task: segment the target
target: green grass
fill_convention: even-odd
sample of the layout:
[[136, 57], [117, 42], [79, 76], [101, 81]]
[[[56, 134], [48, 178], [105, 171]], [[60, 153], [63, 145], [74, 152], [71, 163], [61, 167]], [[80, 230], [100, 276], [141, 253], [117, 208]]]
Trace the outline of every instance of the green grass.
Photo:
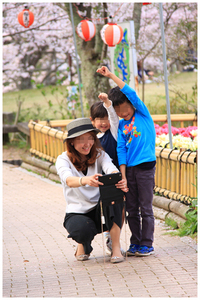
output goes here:
[[187, 220], [183, 223], [180, 224], [180, 228], [174, 220], [167, 218], [165, 221], [165, 223], [170, 227], [170, 231], [165, 233], [174, 236], [178, 236], [182, 237], [185, 236], [189, 236], [195, 239], [196, 237], [197, 239], [198, 229], [198, 215], [197, 210], [191, 210], [193, 211], [189, 211], [186, 215]]
[[166, 218], [165, 221], [165, 223], [173, 229], [177, 229], [178, 227], [178, 225], [176, 221], [170, 218]]
[[[30, 89], [12, 92], [4, 93], [3, 96], [3, 112], [17, 112], [18, 107], [17, 103], [19, 100], [23, 102], [21, 108], [19, 121], [27, 121], [31, 119], [35, 120], [36, 119], [44, 120], [49, 119], [62, 119], [61, 109], [60, 104], [62, 108], [66, 105], [67, 93], [68, 86], [49, 86], [39, 89]], [[77, 112], [77, 117], [81, 117], [81, 113]], [[63, 99], [63, 104], [60, 103]], [[54, 94], [52, 92], [54, 88]], [[49, 104], [47, 103], [51, 103], [51, 107]], [[68, 88], [71, 89], [71, 87]]]
[[[25, 109], [33, 107], [35, 105], [39, 105], [43, 106], [48, 107], [47, 101], [51, 100], [54, 105], [58, 106], [55, 95], [54, 97], [51, 93], [52, 88], [48, 86], [41, 89], [30, 89], [24, 90], [5, 93], [3, 95], [3, 112], [10, 112], [17, 111], [17, 100], [21, 100], [23, 101], [22, 108]], [[66, 86], [60, 86], [59, 89], [59, 94], [58, 92], [57, 95], [58, 99], [62, 99], [66, 90]], [[46, 95], [45, 97], [42, 95], [41, 90], [45, 91]], [[63, 95], [61, 94], [60, 93], [60, 92], [63, 93]]]
[[[61, 115], [59, 113], [59, 105], [55, 98], [62, 99], [66, 99], [66, 86], [59, 86], [57, 91], [53, 96], [51, 92], [53, 87], [45, 87], [41, 89], [36, 89], [24, 90], [12, 92], [4, 93], [3, 96], [3, 112], [17, 112], [17, 100], [23, 100], [22, 109], [22, 114], [31, 116], [30, 110], [34, 116], [38, 114], [40, 119], [61, 119]], [[149, 84], [145, 84], [145, 97], [144, 101], [148, 108], [151, 114], [158, 113], [167, 113], [163, 110], [166, 110], [165, 86], [164, 82], [162, 83], [156, 83], [154, 82]], [[183, 93], [186, 93], [189, 100], [192, 94], [192, 88], [197, 82], [197, 73], [193, 72], [182, 72], [184, 73], [170, 75], [168, 79], [169, 85], [169, 90], [173, 89], [173, 90], [177, 89]], [[139, 96], [142, 100], [142, 86], [143, 85], [139, 84]], [[175, 98], [174, 93], [169, 91], [170, 102]], [[52, 102], [53, 106], [50, 110], [48, 104], [49, 99]], [[178, 107], [183, 105], [182, 101], [176, 103]], [[41, 90], [44, 90], [46, 95], [45, 97], [42, 95]], [[89, 117], [89, 112], [86, 108], [85, 113]], [[84, 106], [86, 103], [86, 99], [84, 99]], [[29, 114], [27, 113], [26, 109], [29, 109]], [[55, 114], [55, 110], [58, 112]]]
[[173, 235], [177, 235], [181, 237], [184, 236], [189, 236], [196, 239], [197, 238], [198, 230], [198, 198], [191, 198], [191, 202], [190, 206], [191, 210], [190, 210], [185, 214], [186, 218], [186, 220], [184, 223], [180, 223], [178, 227], [178, 225], [174, 219], [168, 218], [165, 219], [165, 223], [173, 229], [173, 231], [170, 231], [169, 234]]
[[[198, 76], [196, 72], [182, 72], [184, 73], [174, 74], [169, 76], [168, 79], [169, 101], [173, 101], [172, 100], [175, 96], [175, 94], [170, 90], [176, 90], [180, 91], [188, 96], [189, 100], [192, 95], [192, 88], [197, 82], [197, 76]], [[163, 81], [163, 83], [159, 83], [151, 82], [153, 83], [145, 84], [144, 101], [150, 111], [151, 114], [154, 114], [154, 108], [157, 112], [157, 107], [160, 106], [158, 107], [166, 106], [165, 84]], [[141, 100], [142, 98], [142, 84], [139, 84], [139, 96]], [[183, 101], [180, 101], [179, 106], [184, 105]], [[164, 112], [158, 112], [161, 113], [166, 113]]]

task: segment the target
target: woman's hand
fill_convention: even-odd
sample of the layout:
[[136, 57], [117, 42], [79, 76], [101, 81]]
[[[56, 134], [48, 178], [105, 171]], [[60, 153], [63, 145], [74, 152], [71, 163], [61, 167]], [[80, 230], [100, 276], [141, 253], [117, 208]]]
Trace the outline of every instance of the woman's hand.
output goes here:
[[128, 192], [129, 190], [129, 188], [127, 186], [127, 180], [125, 179], [123, 179], [119, 181], [115, 186], [120, 189], [124, 192]]
[[101, 174], [94, 174], [96, 175], [82, 177], [82, 184], [84, 185], [88, 184], [89, 186], [98, 187], [100, 186], [98, 185], [103, 185], [103, 182], [102, 184], [99, 180], [98, 182], [98, 177], [103, 175]]

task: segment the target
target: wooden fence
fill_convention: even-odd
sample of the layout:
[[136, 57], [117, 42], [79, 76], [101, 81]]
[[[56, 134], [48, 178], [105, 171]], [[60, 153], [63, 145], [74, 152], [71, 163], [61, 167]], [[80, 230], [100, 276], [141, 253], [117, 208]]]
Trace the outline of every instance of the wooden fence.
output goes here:
[[44, 121], [40, 121], [37, 123], [53, 128], [58, 128], [60, 127], [62, 131], [66, 131], [66, 128], [67, 124], [71, 122], [73, 120], [69, 119], [67, 120], [54, 120]]
[[[155, 191], [164, 196], [187, 204], [190, 202], [190, 198], [197, 197], [196, 185], [197, 169], [197, 152], [173, 150], [165, 148], [156, 147], [156, 154], [157, 160], [155, 180]], [[30, 150], [31, 154], [44, 159], [55, 164], [57, 156], [67, 149], [63, 141], [67, 136], [67, 132], [55, 129], [48, 126], [30, 121], [28, 126], [30, 130], [30, 142], [31, 146]], [[59, 121], [55, 124], [58, 125]]]
[[182, 150], [174, 150], [160, 147], [156, 147], [156, 163], [155, 186], [155, 191], [164, 196], [172, 199], [181, 201], [187, 204], [189, 204], [191, 200], [189, 198], [193, 198], [197, 197], [197, 152], [190, 151], [181, 149]]
[[[189, 121], [194, 125], [192, 126], [197, 126], [197, 115], [195, 114], [172, 114], [171, 117], [171, 122], [180, 122], [180, 127], [184, 128], [184, 122]], [[72, 120], [52, 120], [48, 121], [40, 121], [37, 123], [54, 128], [56, 127], [60, 127], [62, 131], [65, 131], [66, 129], [66, 125]], [[164, 115], [151, 115], [153, 119], [154, 122], [167, 122], [167, 115], [163, 114]]]
[[[197, 115], [195, 114], [172, 114], [171, 117], [171, 121], [173, 125], [173, 122], [180, 122], [180, 127], [183, 128], [184, 126], [184, 122], [188, 122], [188, 121], [192, 122], [193, 126], [197, 126]], [[167, 115], [163, 115], [165, 114], [161, 115], [151, 115], [153, 119], [154, 123], [159, 122], [167, 122]]]
[[56, 129], [47, 126], [31, 121], [30, 121], [28, 125], [28, 126], [30, 130], [30, 146], [31, 146], [30, 150], [31, 154], [32, 154], [39, 157], [51, 162], [55, 163], [56, 161], [57, 156], [63, 152], [64, 151], [66, 151], [65, 145], [63, 141], [67, 136], [67, 132], [60, 131]]

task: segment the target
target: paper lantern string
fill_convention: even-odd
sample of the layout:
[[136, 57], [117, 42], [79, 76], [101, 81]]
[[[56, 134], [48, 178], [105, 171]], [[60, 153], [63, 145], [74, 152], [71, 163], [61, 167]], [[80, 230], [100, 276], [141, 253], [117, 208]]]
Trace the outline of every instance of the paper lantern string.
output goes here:
[[99, 18], [89, 18], [85, 16], [81, 16], [78, 9], [77, 5], [74, 3], [73, 4], [76, 8], [77, 14], [78, 14], [80, 18], [85, 19], [91, 20], [92, 21], [94, 20], [99, 21], [103, 19], [103, 20], [111, 18], [111, 19], [115, 17], [116, 16], [118, 12], [121, 8], [124, 3], [122, 3], [112, 17], [111, 14], [109, 17]]

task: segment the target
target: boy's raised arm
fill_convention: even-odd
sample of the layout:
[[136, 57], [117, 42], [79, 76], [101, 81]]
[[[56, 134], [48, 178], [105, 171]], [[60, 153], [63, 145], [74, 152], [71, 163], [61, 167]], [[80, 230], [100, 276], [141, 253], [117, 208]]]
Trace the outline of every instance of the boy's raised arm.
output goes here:
[[96, 73], [97, 72], [100, 73], [100, 74], [113, 80], [119, 87], [121, 90], [124, 87], [125, 83], [119, 78], [114, 74], [108, 70], [109, 69], [105, 66], [100, 67], [102, 68], [97, 69]]

